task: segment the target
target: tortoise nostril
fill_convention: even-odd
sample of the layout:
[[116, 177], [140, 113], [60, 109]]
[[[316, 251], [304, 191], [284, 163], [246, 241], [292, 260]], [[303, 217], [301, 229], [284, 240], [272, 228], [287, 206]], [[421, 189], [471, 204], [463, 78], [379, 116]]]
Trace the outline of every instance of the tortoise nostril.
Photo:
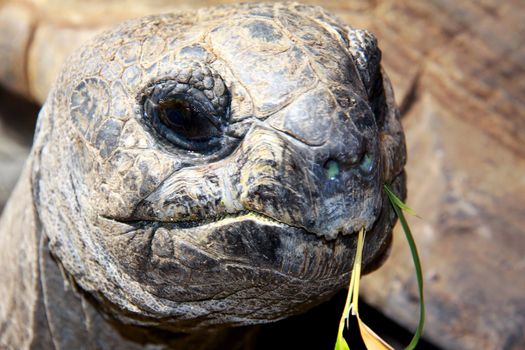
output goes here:
[[351, 156], [341, 157], [331, 157], [326, 160], [323, 165], [325, 177], [331, 180], [335, 180], [341, 177], [344, 172], [356, 170], [363, 176], [367, 176], [373, 173], [377, 162], [374, 156], [374, 154], [365, 149], [361, 152], [355, 154]]
[[371, 173], [374, 167], [374, 160], [371, 155], [367, 152], [365, 152], [361, 158], [359, 163], [359, 167], [362, 172], [366, 174], [367, 174]]
[[332, 159], [329, 159], [325, 162], [324, 167], [327, 177], [331, 180], [335, 180], [338, 176], [340, 172], [340, 168], [339, 164], [336, 160]]

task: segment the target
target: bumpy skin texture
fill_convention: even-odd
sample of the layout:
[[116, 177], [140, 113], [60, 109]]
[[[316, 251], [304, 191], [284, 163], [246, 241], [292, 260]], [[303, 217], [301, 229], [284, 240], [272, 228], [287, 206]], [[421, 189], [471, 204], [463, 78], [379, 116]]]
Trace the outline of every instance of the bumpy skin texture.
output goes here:
[[[395, 216], [382, 191], [382, 183], [392, 183], [400, 195], [404, 195], [404, 139], [390, 85], [380, 68], [380, 53], [371, 33], [346, 27], [319, 8], [294, 4], [223, 6], [186, 14], [156, 16], [130, 21], [96, 38], [68, 61], [41, 112], [33, 154], [31, 182], [36, 213], [50, 250], [67, 276], [106, 313], [123, 322], [185, 332], [212, 326], [246, 325], [275, 320], [303, 311], [327, 298], [347, 283], [355, 249], [356, 233], [363, 226], [367, 231], [364, 264], [368, 270], [377, 265], [389, 246]], [[201, 131], [183, 127], [176, 133], [160, 121], [167, 109], [187, 102], [199, 110], [198, 125], [213, 133], [212, 141], [199, 139]]]

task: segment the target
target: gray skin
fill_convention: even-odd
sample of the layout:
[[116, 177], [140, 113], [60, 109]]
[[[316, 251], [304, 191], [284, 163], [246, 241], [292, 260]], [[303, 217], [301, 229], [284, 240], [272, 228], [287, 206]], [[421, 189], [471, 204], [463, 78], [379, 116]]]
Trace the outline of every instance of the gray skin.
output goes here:
[[[124, 327], [141, 327], [141, 332], [191, 332], [274, 321], [302, 312], [325, 300], [347, 284], [355, 252], [357, 231], [365, 227], [364, 270], [368, 272], [380, 264], [389, 247], [395, 216], [381, 187], [389, 182], [400, 196], [404, 196], [405, 144], [391, 87], [380, 67], [380, 54], [373, 34], [345, 26], [318, 7], [287, 3], [225, 6], [188, 13], [147, 17], [127, 22], [97, 37], [69, 59], [40, 113], [33, 150], [22, 177], [0, 223], [0, 295], [0, 345], [19, 348], [68, 347], [86, 344], [95, 348], [140, 347], [151, 341], [122, 335]], [[172, 346], [156, 338], [157, 346]]]

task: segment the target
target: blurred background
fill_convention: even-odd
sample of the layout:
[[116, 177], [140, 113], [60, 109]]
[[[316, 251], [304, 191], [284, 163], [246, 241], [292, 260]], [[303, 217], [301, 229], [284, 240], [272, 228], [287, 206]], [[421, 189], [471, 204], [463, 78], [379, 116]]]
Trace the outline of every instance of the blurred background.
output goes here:
[[[409, 219], [422, 259], [426, 292], [427, 318], [424, 341], [419, 349], [525, 349], [525, 1], [383, 0], [303, 1], [321, 5], [349, 25], [370, 30], [377, 35], [383, 54], [383, 66], [392, 81], [406, 134], [408, 150], [408, 204], [420, 215]], [[0, 1], [0, 211], [17, 179], [30, 148], [36, 116], [66, 56], [93, 35], [125, 19], [149, 14], [191, 9], [229, 1], [128, 0], [124, 1], [34, 0]], [[367, 323], [394, 344], [408, 344], [418, 321], [417, 285], [409, 251], [401, 231], [397, 227], [391, 256], [381, 269], [365, 277], [361, 285], [364, 304], [360, 312]], [[303, 315], [263, 327], [256, 349], [275, 348], [272, 339], [284, 337], [280, 344], [295, 348], [332, 348], [345, 296], [344, 290], [330, 302]]]

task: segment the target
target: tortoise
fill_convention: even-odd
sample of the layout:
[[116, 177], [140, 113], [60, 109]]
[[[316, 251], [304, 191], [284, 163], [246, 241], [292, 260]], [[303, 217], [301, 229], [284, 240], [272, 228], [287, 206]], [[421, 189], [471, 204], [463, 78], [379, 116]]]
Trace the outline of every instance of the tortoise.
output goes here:
[[[520, 0], [469, 2], [403, 0], [357, 1], [314, 1], [339, 16], [344, 22], [373, 31], [382, 47], [382, 65], [388, 72], [399, 103], [410, 156], [407, 162], [409, 203], [423, 219], [409, 219], [419, 247], [425, 274], [427, 312], [425, 336], [440, 348], [482, 349], [525, 348], [523, 333], [525, 322], [523, 263], [525, 217], [522, 204], [525, 200], [523, 145], [525, 141], [525, 92], [523, 82], [525, 55], [522, 43], [525, 6]], [[215, 1], [170, 2], [131, 0], [122, 6], [116, 1], [23, 1], [3, 1], [0, 6], [0, 82], [4, 86], [42, 104], [47, 95], [64, 57], [87, 38], [117, 22], [130, 17], [206, 5]], [[402, 240], [393, 241], [392, 253], [382, 268], [367, 277], [361, 287], [366, 301], [408, 329], [415, 329], [417, 318], [416, 286], [409, 254]], [[345, 295], [339, 294], [336, 299], [311, 313], [310, 323], [296, 317], [261, 328], [276, 330], [278, 325], [301, 323], [294, 342], [313, 332], [318, 339], [319, 318], [326, 325], [327, 333], [336, 326]], [[0, 108], [11, 107], [15, 110], [2, 111], [7, 129], [0, 141], [10, 141], [13, 135], [23, 133], [19, 117], [37, 109], [25, 100], [0, 91]], [[1, 164], [0, 186], [10, 177], [8, 170], [23, 162], [18, 159], [29, 152], [18, 146], [5, 148], [0, 143], [0, 164], [4, 153], [10, 162]], [[324, 313], [329, 308], [335, 308], [333, 327]], [[31, 134], [27, 132], [25, 144], [30, 144]], [[304, 344], [313, 345], [312, 336]], [[281, 333], [289, 337], [292, 330]], [[0, 206], [3, 200], [0, 187]]]
[[63, 68], [40, 113], [33, 147], [24, 171], [3, 214], [0, 229], [2, 307], [0, 311], [1, 345], [16, 348], [50, 347], [139, 348], [145, 346], [183, 346], [165, 333], [188, 333], [270, 322], [300, 313], [326, 300], [348, 283], [358, 231], [364, 228], [367, 232], [363, 263], [367, 273], [382, 263], [391, 243], [391, 233], [396, 217], [382, 189], [388, 182], [402, 198], [405, 194], [405, 143], [391, 86], [379, 63], [381, 55], [373, 34], [344, 25], [321, 8], [293, 3], [218, 6], [198, 11], [151, 16], [128, 21], [94, 38], [73, 54]]

